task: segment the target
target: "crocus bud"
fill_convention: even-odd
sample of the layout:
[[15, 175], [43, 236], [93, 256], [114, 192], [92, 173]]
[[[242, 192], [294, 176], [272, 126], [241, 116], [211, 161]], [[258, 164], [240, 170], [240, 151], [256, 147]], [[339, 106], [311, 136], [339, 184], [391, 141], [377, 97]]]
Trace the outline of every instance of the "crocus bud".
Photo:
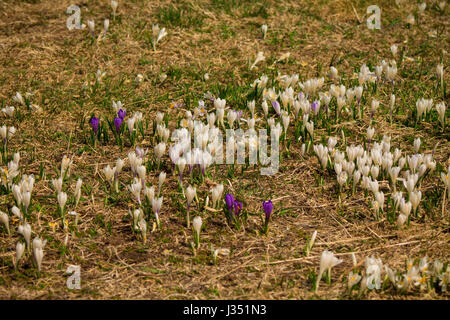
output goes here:
[[35, 237], [33, 241], [33, 256], [37, 266], [38, 271], [40, 272], [41, 268], [41, 266], [44, 254], [43, 250], [47, 242], [47, 240], [42, 241], [39, 237]]
[[64, 192], [60, 192], [57, 197], [58, 203], [60, 207], [61, 212], [61, 216], [63, 214], [65, 205], [67, 201], [67, 194]]
[[23, 254], [25, 249], [25, 245], [21, 242], [19, 240], [16, 245], [16, 253], [15, 260], [14, 264], [16, 269], [17, 269], [20, 260]]
[[7, 231], [8, 235], [10, 235], [9, 222], [9, 217], [7, 213], [0, 211], [0, 223], [2, 223], [5, 227]]
[[28, 248], [30, 248], [31, 230], [31, 226], [27, 223], [24, 224], [19, 226], [18, 229], [18, 233], [23, 235], [24, 238], [26, 242]]
[[164, 197], [159, 197], [161, 198], [153, 198], [152, 201], [152, 209], [155, 215], [156, 221], [158, 228], [160, 228], [159, 212], [160, 212], [162, 206], [163, 198]]
[[99, 125], [99, 118], [93, 117], [92, 117], [90, 121], [90, 123], [94, 132], [95, 136], [97, 134]]
[[80, 177], [77, 181], [74, 194], [76, 200], [75, 202], [75, 206], [77, 206], [80, 200], [81, 194], [82, 180]]
[[193, 219], [193, 227], [195, 234], [194, 233], [195, 237], [196, 247], [199, 248], [200, 237], [200, 233], [202, 225], [202, 221], [201, 217], [197, 216]]
[[166, 174], [165, 172], [161, 172], [159, 175], [158, 182], [158, 194], [160, 194], [162, 186], [164, 183], [166, 178]]
[[266, 35], [268, 28], [267, 24], [263, 24], [261, 27], [261, 29], [263, 33], [263, 38], [267, 37], [266, 36]]
[[187, 189], [186, 190], [186, 195], [188, 206], [188, 210], [192, 202], [196, 195], [196, 188], [189, 185]]
[[115, 19], [116, 13], [116, 12], [118, 5], [118, 1], [112, 0], [111, 3], [111, 7], [113, 11], [113, 16]]
[[143, 240], [144, 245], [146, 242], [147, 236], [146, 238], [147, 228], [147, 224], [145, 220], [146, 219], [142, 219], [138, 222], [138, 226], [141, 233]]
[[229, 211], [231, 211], [233, 208], [234, 202], [234, 198], [232, 194], [227, 194], [225, 198], [225, 201]]
[[89, 20], [87, 21], [87, 25], [89, 29], [89, 32], [90, 30], [92, 36], [94, 37], [95, 35], [95, 31], [94, 33], [95, 28], [95, 24], [94, 20]]
[[105, 19], [104, 22], [104, 37], [105, 37], [109, 28], [109, 19]]
[[416, 138], [414, 141], [414, 150], [416, 154], [419, 152], [421, 143], [421, 139], [420, 138]]

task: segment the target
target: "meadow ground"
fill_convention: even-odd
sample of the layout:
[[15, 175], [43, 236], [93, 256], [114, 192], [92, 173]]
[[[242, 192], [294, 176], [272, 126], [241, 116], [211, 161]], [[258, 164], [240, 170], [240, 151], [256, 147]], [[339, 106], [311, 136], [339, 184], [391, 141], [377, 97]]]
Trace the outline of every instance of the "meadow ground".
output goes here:
[[[381, 289], [349, 294], [347, 288], [348, 273], [353, 269], [364, 275], [365, 257], [376, 256], [392, 269], [405, 270], [406, 258], [419, 259], [427, 255], [431, 270], [434, 259], [448, 263], [450, 244], [448, 199], [443, 198], [444, 184], [439, 175], [450, 165], [448, 111], [441, 125], [434, 104], [448, 101], [448, 92], [437, 83], [436, 67], [440, 62], [444, 67], [443, 82], [448, 84], [449, 6], [439, 9], [438, 2], [429, 1], [422, 15], [416, 1], [405, 1], [399, 6], [388, 0], [255, 1], [219, 0], [182, 1], [120, 0], [115, 18], [109, 1], [0, 0], [0, 105], [16, 107], [13, 117], [2, 114], [1, 125], [14, 126], [18, 131], [8, 139], [8, 162], [14, 152], [20, 152], [20, 173], [34, 175], [35, 180], [28, 220], [34, 235], [47, 240], [40, 274], [26, 251], [15, 271], [13, 263], [17, 242], [24, 238], [16, 232], [20, 223], [11, 213], [15, 198], [7, 188], [2, 187], [0, 209], [10, 216], [10, 237], [0, 225], [0, 297], [4, 299], [405, 299], [448, 299], [449, 295], [438, 288], [412, 286], [406, 290], [395, 289], [389, 282], [383, 268]], [[374, 141], [381, 142], [383, 135], [391, 135], [391, 149], [400, 148], [404, 157], [414, 154], [413, 139], [421, 137], [420, 153], [433, 155], [436, 166], [418, 185], [423, 195], [419, 208], [420, 217], [411, 219], [410, 226], [399, 226], [385, 215], [375, 219], [371, 195], [358, 186], [354, 195], [347, 189], [339, 195], [334, 169], [322, 170], [312, 148], [302, 156], [302, 140], [293, 139], [302, 117], [290, 116], [289, 151], [282, 147], [279, 172], [271, 176], [260, 175], [259, 166], [238, 166], [234, 171], [225, 165], [211, 165], [205, 179], [194, 177], [199, 203], [190, 214], [203, 217], [200, 248], [192, 250], [193, 232], [185, 226], [186, 202], [172, 170], [167, 147], [160, 170], [148, 167], [147, 184], [158, 185], [159, 171], [166, 170], [167, 178], [162, 188], [161, 230], [152, 231], [153, 221], [149, 218], [146, 244], [132, 228], [128, 211], [136, 208], [136, 200], [127, 189], [133, 175], [127, 160], [120, 178], [120, 193], [112, 195], [102, 170], [135, 149], [126, 138], [123, 150], [118, 146], [104, 119], [114, 117], [111, 100], [122, 101], [129, 117], [136, 110], [144, 115], [144, 137], [139, 136], [136, 145], [149, 149], [148, 159], [152, 159], [156, 139], [153, 126], [157, 111], [163, 112], [172, 131], [188, 109], [192, 111], [208, 91], [216, 98], [226, 99], [226, 106], [249, 115], [247, 104], [255, 90], [250, 85], [263, 74], [274, 80], [279, 75], [298, 74], [300, 83], [315, 77], [325, 77], [324, 91], [332, 84], [343, 84], [348, 88], [357, 85], [361, 65], [365, 64], [373, 71], [381, 60], [393, 59], [390, 46], [398, 45], [396, 59], [398, 70], [394, 90], [390, 83], [368, 84], [363, 96], [364, 118], [343, 117], [338, 121], [315, 121], [314, 144], [327, 143], [329, 136], [338, 138], [337, 148], [345, 152], [345, 145], [364, 144], [368, 126], [375, 128]], [[77, 178], [84, 179], [78, 207], [70, 197], [66, 207], [80, 214], [77, 228], [70, 216], [68, 231], [62, 225], [52, 179], [57, 178], [64, 154], [74, 161], [63, 188], [71, 198]], [[215, 183], [220, 183], [241, 202], [248, 219], [241, 229], [228, 225], [222, 211], [204, 208], [204, 202]], [[332, 269], [330, 285], [323, 280], [315, 293], [314, 287], [323, 250], [330, 250], [344, 261]], [[95, 38], [86, 30], [68, 30], [66, 9], [72, 4], [80, 6], [82, 23], [95, 19]], [[89, 119], [93, 115], [99, 117], [109, 133], [109, 140], [91, 144]], [[381, 8], [381, 30], [368, 30], [366, 8], [374, 3]], [[261, 234], [262, 202], [271, 198], [274, 205], [268, 235]], [[66, 270], [70, 264], [81, 267], [81, 289], [68, 289]], [[416, 124], [416, 101], [423, 97], [434, 100], [433, 110]], [[379, 184], [386, 196], [386, 206], [392, 205], [392, 189], [387, 175], [380, 174]], [[152, 49], [152, 24], [166, 28], [167, 35]], [[232, 251], [212, 262], [211, 245]], [[11, 98], [17, 93], [33, 93], [22, 106]], [[309, 255], [304, 252], [308, 240], [317, 229], [317, 239]], [[327, 77], [331, 65], [339, 70], [340, 82]], [[397, 95], [391, 123], [389, 116], [390, 93]], [[371, 99], [378, 99], [381, 105], [370, 120]], [[265, 60], [250, 68], [259, 51], [264, 52]], [[101, 37], [104, 19], [111, 20], [106, 37]], [[256, 104], [256, 115], [264, 119], [259, 95]], [[415, 24], [407, 26], [406, 19], [411, 12], [415, 17]], [[266, 36], [260, 31], [263, 24], [269, 25]], [[106, 73], [101, 79], [95, 78], [98, 69]], [[357, 257], [357, 267], [353, 266], [351, 252]], [[396, 186], [406, 193], [400, 181]], [[143, 76], [142, 81], [135, 81], [138, 74]], [[207, 111], [215, 112], [211, 103]], [[172, 109], [173, 102], [182, 106]]]

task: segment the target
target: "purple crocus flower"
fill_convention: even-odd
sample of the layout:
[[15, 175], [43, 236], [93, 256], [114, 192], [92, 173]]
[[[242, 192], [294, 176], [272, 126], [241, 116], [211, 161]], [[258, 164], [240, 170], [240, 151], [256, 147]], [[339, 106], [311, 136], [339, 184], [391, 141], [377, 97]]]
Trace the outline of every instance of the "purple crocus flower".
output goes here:
[[240, 212], [242, 209], [242, 203], [237, 201], [238, 200], [234, 200], [234, 204], [235, 216], [238, 217], [240, 213]]
[[240, 111], [236, 111], [237, 118], [238, 122], [241, 118], [243, 114], [241, 109]]
[[141, 148], [138, 145], [135, 150], [135, 152], [137, 156], [138, 157], [142, 159], [143, 159], [146, 154], [145, 150]]
[[231, 211], [233, 208], [234, 202], [234, 198], [232, 194], [227, 194], [225, 198], [225, 201], [229, 211]]
[[264, 201], [263, 202], [263, 209], [265, 213], [266, 221], [268, 221], [273, 210], [273, 204], [271, 200], [266, 201], [268, 202]]
[[301, 101], [304, 97], [304, 96], [303, 92], [299, 92], [298, 97]]
[[90, 123], [92, 127], [95, 134], [97, 134], [98, 129], [99, 125], [99, 118], [93, 117], [92, 117], [90, 121]]
[[272, 105], [274, 109], [278, 116], [279, 114], [280, 116], [280, 106], [279, 102], [275, 100], [275, 101], [272, 102]]
[[114, 120], [114, 124], [116, 128], [116, 132], [119, 133], [123, 120], [121, 118], [117, 117]]
[[319, 103], [316, 101], [314, 101], [311, 105], [312, 110], [315, 116], [316, 115], [317, 115], [319, 109], [318, 106], [319, 108]]
[[126, 111], [122, 109], [121, 108], [118, 112], [118, 116], [121, 120], [125, 120], [124, 119], [126, 115]]

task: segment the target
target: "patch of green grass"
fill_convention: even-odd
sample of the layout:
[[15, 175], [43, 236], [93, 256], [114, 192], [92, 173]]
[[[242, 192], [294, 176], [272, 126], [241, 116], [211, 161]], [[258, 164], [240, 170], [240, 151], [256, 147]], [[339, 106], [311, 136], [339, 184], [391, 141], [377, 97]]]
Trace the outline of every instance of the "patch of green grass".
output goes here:
[[221, 24], [220, 27], [221, 34], [223, 39], [227, 39], [233, 37], [235, 34], [234, 30], [229, 26], [226, 24]]
[[183, 28], [200, 27], [204, 25], [204, 16], [197, 12], [189, 5], [183, 4], [179, 6], [170, 5], [172, 6], [164, 7], [160, 8], [157, 14], [158, 21], [162, 26], [179, 27]]
[[243, 12], [242, 17], [260, 17], [266, 19], [269, 17], [268, 9], [266, 4], [255, 4], [255, 6], [253, 7], [246, 7]]
[[[269, 13], [270, 3], [267, 1], [258, 2], [251, 0], [211, 0], [210, 5], [211, 9], [217, 12], [224, 12], [229, 15], [236, 16], [237, 14], [244, 18], [251, 17], [260, 17], [266, 19], [269, 17]], [[240, 14], [238, 13], [240, 10]]]

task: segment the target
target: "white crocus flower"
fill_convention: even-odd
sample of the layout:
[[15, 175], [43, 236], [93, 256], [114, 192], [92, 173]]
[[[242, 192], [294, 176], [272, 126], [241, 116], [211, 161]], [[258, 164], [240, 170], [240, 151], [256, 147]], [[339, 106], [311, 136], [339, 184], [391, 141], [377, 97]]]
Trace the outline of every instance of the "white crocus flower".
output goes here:
[[155, 190], [154, 186], [150, 186], [152, 187], [145, 187], [144, 190], [144, 195], [148, 202], [149, 200], [150, 204], [152, 200], [153, 199], [155, 194]]
[[31, 192], [27, 191], [29, 192], [23, 192], [22, 195], [22, 201], [25, 208], [25, 214], [27, 214], [29, 205], [30, 205], [31, 199]]
[[196, 248], [199, 248], [200, 238], [200, 233], [202, 225], [202, 220], [200, 216], [196, 216], [193, 220], [193, 226], [195, 238], [195, 242]]
[[143, 210], [141, 208], [133, 210], [133, 213], [129, 212], [133, 220], [133, 229], [137, 231], [138, 229], [138, 223], [142, 218], [143, 220]]
[[143, 165], [141, 165], [136, 168], [136, 169], [139, 179], [141, 179], [141, 182], [142, 186], [145, 186], [146, 180], [146, 167]]
[[61, 173], [60, 178], [61, 176], [64, 180], [66, 172], [67, 172], [68, 177], [70, 174], [70, 168], [73, 162], [70, 158], [65, 155], [64, 154], [61, 164]]
[[159, 166], [160, 161], [166, 150], [166, 144], [163, 142], [161, 142], [155, 146], [155, 156], [158, 164]]
[[441, 84], [442, 85], [443, 85], [444, 69], [442, 64], [438, 64], [436, 68], [436, 75], [439, 83], [440, 80]]
[[265, 117], [269, 116], [268, 115], [268, 105], [266, 101], [267, 100], [263, 100], [262, 105], [262, 107]]
[[225, 248], [216, 249], [215, 250], [213, 246], [211, 246], [211, 250], [213, 255], [213, 261], [215, 265], [217, 261], [217, 256], [220, 254], [225, 256], [230, 254], [230, 250]]
[[307, 132], [311, 135], [311, 139], [313, 139], [314, 135], [314, 122], [310, 121], [311, 122], [307, 121], [305, 125]]
[[158, 195], [160, 195], [161, 191], [161, 189], [165, 181], [167, 175], [166, 172], [162, 172], [159, 174], [158, 181]]
[[161, 39], [167, 35], [165, 28], [160, 29], [159, 25], [157, 24], [152, 26], [153, 39], [152, 40], [153, 49], [156, 50], [156, 46]]
[[421, 200], [422, 196], [422, 195], [421, 191], [413, 191], [408, 195], [410, 196], [410, 200], [412, 207], [412, 209], [415, 216], [417, 213], [417, 209]]
[[420, 14], [423, 14], [425, 10], [427, 5], [426, 2], [422, 2], [424, 3], [418, 4], [418, 9]]
[[8, 116], [11, 117], [13, 116], [15, 109], [13, 106], [8, 106], [6, 107], [1, 109], [2, 112]]
[[75, 207], [78, 206], [79, 200], [80, 202], [81, 194], [82, 180], [80, 177], [77, 181], [74, 193], [75, 199]]
[[140, 180], [136, 179], [135, 179], [133, 184], [130, 185], [129, 188], [130, 191], [136, 199], [139, 205], [141, 205], [141, 198], [140, 196], [142, 188], [142, 184]]
[[76, 227], [78, 224], [79, 217], [79, 213], [78, 213], [74, 211], [70, 211], [69, 213], [68, 211], [68, 214], [75, 217], [75, 220], [74, 223]]
[[[13, 185], [12, 188], [12, 192], [18, 206], [20, 206], [22, 203], [22, 194], [21, 189], [19, 185]], [[9, 169], [8, 171], [10, 171]]]
[[115, 20], [116, 13], [118, 6], [118, 1], [112, 0], [111, 3], [111, 7], [113, 11], [113, 17]]
[[263, 35], [264, 40], [266, 37], [266, 35], [268, 28], [267, 24], [263, 24], [261, 27], [261, 28]]
[[237, 118], [237, 113], [233, 110], [229, 110], [227, 114], [227, 117], [228, 123], [231, 129], [232, 128], [233, 128], [234, 123]]
[[437, 111], [440, 123], [441, 123], [442, 127], [445, 127], [445, 119], [446, 107], [445, 102], [441, 102], [437, 104], [436, 103], [435, 107]]
[[441, 175], [441, 180], [443, 181], [445, 188], [446, 189], [448, 194], [448, 198], [450, 198], [450, 178], [449, 173], [450, 175], [450, 170], [448, 169], [447, 173], [443, 172], [441, 172], [440, 177]]
[[17, 269], [19, 265], [20, 260], [23, 255], [25, 249], [25, 245], [22, 242], [18, 241], [16, 245], [16, 252], [14, 264], [15, 268]]
[[212, 188], [211, 192], [212, 194], [213, 208], [216, 208], [217, 204], [217, 203], [221, 197], [224, 189], [223, 184], [220, 184], [213, 188]]
[[414, 141], [414, 151], [417, 155], [419, 152], [421, 143], [421, 139], [420, 138], [416, 138]]
[[114, 177], [116, 169], [115, 167], [113, 168], [111, 168], [109, 164], [103, 170], [104, 176], [105, 174], [105, 179], [111, 184], [112, 184]]
[[376, 289], [378, 289], [377, 290], [381, 288], [381, 275], [383, 268], [383, 263], [382, 265], [381, 259], [377, 259], [373, 257], [367, 257], [365, 262], [366, 270], [366, 285], [369, 290]]
[[265, 56], [264, 56], [263, 52], [259, 51], [261, 52], [258, 52], [255, 60], [253, 64], [251, 65], [250, 70], [252, 70], [256, 65], [257, 64], [260, 62], [265, 60]]
[[39, 237], [37, 237], [33, 239], [33, 256], [37, 266], [37, 268], [39, 272], [41, 271], [41, 267], [44, 254], [44, 252], [43, 250], [47, 242], [47, 240], [42, 241]]
[[287, 130], [289, 125], [290, 119], [289, 115], [285, 114], [282, 116], [282, 120], [285, 133], [285, 137], [287, 134]]
[[187, 163], [185, 158], [183, 157], [179, 157], [181, 158], [178, 158], [176, 165], [177, 163], [177, 165], [180, 177], [180, 181], [182, 182], [182, 178], [185, 167]]
[[7, 213], [0, 211], [0, 223], [2, 223], [5, 227], [7, 231], [8, 235], [10, 235], [9, 221], [9, 217]]
[[321, 279], [324, 272], [327, 271], [328, 273], [328, 278], [331, 279], [331, 269], [335, 266], [341, 263], [342, 261], [334, 256], [334, 253], [326, 250], [322, 252], [320, 263], [320, 268], [316, 284], [316, 289], [315, 291], [317, 292], [319, 285], [319, 283]]
[[145, 220], [146, 219], [140, 219], [138, 223], [138, 226], [141, 233], [141, 235], [143, 239], [143, 243], [145, 244], [147, 239], [146, 235], [147, 231], [147, 224]]
[[338, 70], [333, 66], [330, 67], [330, 72], [329, 74], [330, 78], [335, 80], [339, 80]]
[[163, 201], [163, 197], [159, 197], [161, 198], [153, 198], [152, 201], [152, 209], [155, 215], [156, 220], [158, 228], [158, 229], [160, 228], [160, 224], [159, 215], [162, 205]]
[[312, 235], [308, 242], [307, 241], [306, 250], [306, 256], [309, 256], [309, 254], [311, 251], [315, 241], [317, 234], [317, 230], [315, 230]]
[[337, 180], [340, 187], [340, 191], [342, 192], [342, 189], [345, 183], [346, 185], [348, 177], [348, 176], [347, 172], [343, 171], [338, 175]]
[[196, 187], [191, 187], [193, 186], [189, 185], [186, 190], [186, 196], [188, 207], [188, 211], [193, 201], [196, 196]]
[[13, 206], [11, 209], [11, 211], [13, 214], [15, 216], [20, 220], [22, 221], [23, 220], [23, 216], [20, 210], [17, 206]]
[[367, 138], [370, 142], [371, 141], [374, 135], [375, 131], [375, 129], [371, 127], [368, 127], [367, 132]]
[[108, 31], [110, 22], [109, 19], [105, 19], [104, 22], [104, 32], [103, 37], [106, 37], [107, 31]]
[[164, 28], [162, 28], [159, 33], [157, 39], [157, 43], [163, 38], [167, 35], [166, 29]]
[[24, 224], [19, 226], [18, 229], [18, 233], [23, 235], [27, 245], [27, 248], [30, 249], [30, 245], [31, 233], [32, 233], [30, 224], [26, 223]]
[[393, 44], [391, 47], [390, 46], [391, 52], [394, 58], [398, 55], [397, 54], [398, 49], [397, 45]]
[[362, 277], [357, 273], [353, 273], [351, 270], [348, 276], [348, 289], [351, 289], [354, 285], [358, 284]]
[[13, 98], [14, 101], [22, 105], [25, 105], [26, 104], [24, 99], [22, 95], [18, 92], [16, 92], [16, 94]]
[[56, 193], [60, 193], [62, 190], [63, 183], [63, 179], [61, 177], [57, 179], [52, 179], [52, 183], [54, 188], [55, 188]]
[[64, 211], [65, 205], [67, 201], [67, 194], [64, 192], [59, 192], [57, 196], [57, 198], [61, 213], [61, 216], [64, 217]]
[[137, 74], [136, 79], [135, 77], [135, 82], [138, 84], [142, 82], [144, 78], [145, 77], [141, 74]]
[[397, 226], [399, 226], [399, 227], [405, 224], [406, 220], [407, 220], [407, 216], [403, 214], [400, 214], [397, 219]]
[[407, 219], [411, 213], [412, 205], [410, 201], [407, 202], [402, 198], [400, 202], [400, 211]]
[[411, 25], [414, 25], [415, 23], [415, 18], [413, 14], [409, 14], [406, 19], [406, 22]]

